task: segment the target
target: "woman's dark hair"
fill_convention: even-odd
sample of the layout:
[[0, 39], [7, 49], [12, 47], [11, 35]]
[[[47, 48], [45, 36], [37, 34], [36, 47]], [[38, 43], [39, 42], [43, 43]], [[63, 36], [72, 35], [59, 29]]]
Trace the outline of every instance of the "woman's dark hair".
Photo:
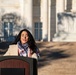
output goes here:
[[28, 42], [27, 42], [29, 46], [29, 48], [33, 50], [33, 52], [37, 52], [36, 51], [37, 48], [36, 43], [32, 35], [27, 29], [24, 29], [20, 31], [13, 44], [17, 44], [18, 41], [20, 41], [21, 34], [24, 30], [25, 31], [28, 33], [28, 38], [29, 36]]

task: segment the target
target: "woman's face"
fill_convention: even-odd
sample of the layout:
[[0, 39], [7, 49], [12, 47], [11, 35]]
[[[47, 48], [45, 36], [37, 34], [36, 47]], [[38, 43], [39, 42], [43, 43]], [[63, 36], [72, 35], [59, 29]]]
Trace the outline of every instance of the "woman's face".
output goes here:
[[21, 34], [21, 36], [20, 40], [22, 44], [24, 44], [28, 42], [29, 37], [27, 32], [25, 31], [24, 30]]

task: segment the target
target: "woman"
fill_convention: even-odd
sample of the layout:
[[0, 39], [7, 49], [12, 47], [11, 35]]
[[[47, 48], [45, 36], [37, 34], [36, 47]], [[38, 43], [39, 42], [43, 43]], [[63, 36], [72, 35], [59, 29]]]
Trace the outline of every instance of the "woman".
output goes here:
[[[11, 49], [12, 47], [14, 51], [11, 52], [14, 52], [14, 55], [16, 54], [20, 55], [18, 56], [30, 57], [38, 59], [39, 55], [39, 51], [37, 47], [34, 39], [32, 35], [27, 29], [23, 29], [23, 31], [22, 29], [16, 38], [14, 44], [16, 44], [18, 45], [14, 45], [10, 46], [10, 47], [5, 55], [9, 55], [7, 54], [13, 55], [10, 51]], [[14, 50], [15, 47], [17, 49]], [[18, 51], [15, 51], [16, 50]]]

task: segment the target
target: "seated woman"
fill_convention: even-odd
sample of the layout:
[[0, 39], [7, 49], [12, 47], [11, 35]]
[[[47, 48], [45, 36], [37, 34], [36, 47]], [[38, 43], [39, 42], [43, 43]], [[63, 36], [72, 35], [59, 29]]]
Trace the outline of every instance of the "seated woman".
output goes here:
[[9, 55], [14, 56], [12, 55], [16, 56], [16, 55], [20, 56], [29, 57], [37, 59], [39, 58], [39, 50], [36, 45], [35, 41], [32, 35], [27, 29], [22, 29], [24, 30], [21, 30], [15, 40], [14, 44], [12, 46], [11, 44], [8, 50], [4, 56], [8, 55], [9, 57]]

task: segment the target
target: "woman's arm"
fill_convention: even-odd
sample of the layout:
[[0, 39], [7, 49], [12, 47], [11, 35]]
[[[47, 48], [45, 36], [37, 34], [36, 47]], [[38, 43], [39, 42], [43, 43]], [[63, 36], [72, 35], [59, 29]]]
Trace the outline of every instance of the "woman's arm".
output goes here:
[[37, 59], [38, 61], [38, 57], [36, 53], [33, 53], [31, 57]]

